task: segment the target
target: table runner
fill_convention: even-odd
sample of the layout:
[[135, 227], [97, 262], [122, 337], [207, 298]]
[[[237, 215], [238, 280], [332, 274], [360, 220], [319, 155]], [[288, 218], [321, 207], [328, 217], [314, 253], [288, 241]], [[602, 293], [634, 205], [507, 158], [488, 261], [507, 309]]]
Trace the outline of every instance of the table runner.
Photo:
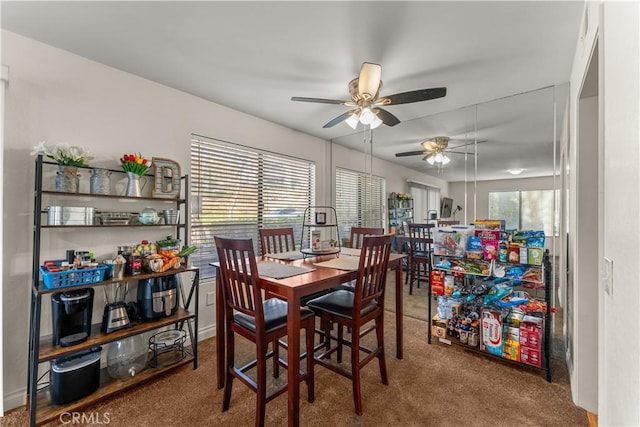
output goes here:
[[290, 277], [306, 273], [315, 270], [314, 268], [300, 267], [283, 264], [274, 262], [265, 261], [263, 262], [258, 262], [257, 264], [259, 275], [269, 277], [276, 279], [281, 279]]
[[341, 270], [353, 271], [358, 270], [360, 258], [353, 256], [346, 256], [340, 257], [322, 262], [314, 263], [314, 265], [319, 266], [333, 268]]

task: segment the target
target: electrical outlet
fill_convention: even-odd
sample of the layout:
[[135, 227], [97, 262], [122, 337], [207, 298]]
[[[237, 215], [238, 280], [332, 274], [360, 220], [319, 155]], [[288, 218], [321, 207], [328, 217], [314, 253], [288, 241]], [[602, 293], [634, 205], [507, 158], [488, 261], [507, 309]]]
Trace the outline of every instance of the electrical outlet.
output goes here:
[[206, 305], [209, 306], [214, 305], [215, 303], [215, 292], [208, 292], [206, 295]]

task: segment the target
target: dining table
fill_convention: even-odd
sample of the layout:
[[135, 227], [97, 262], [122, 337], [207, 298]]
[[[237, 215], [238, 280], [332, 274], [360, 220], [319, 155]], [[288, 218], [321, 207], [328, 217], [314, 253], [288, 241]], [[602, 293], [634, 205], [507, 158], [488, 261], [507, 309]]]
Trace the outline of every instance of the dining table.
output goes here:
[[[299, 256], [300, 252], [294, 253], [290, 256], [282, 255], [257, 257], [260, 285], [266, 294], [274, 294], [288, 302], [287, 330], [288, 336], [287, 356], [288, 364], [287, 374], [288, 400], [288, 426], [296, 426], [300, 425], [300, 387], [298, 376], [300, 369], [300, 303], [302, 298], [356, 279], [359, 257], [359, 250], [344, 247], [338, 255]], [[225, 303], [219, 274], [216, 274], [216, 327], [216, 357], [217, 389], [223, 389], [226, 380], [225, 357]], [[389, 269], [395, 269], [396, 358], [403, 359], [403, 275], [402, 261], [407, 255], [392, 253], [389, 260]], [[211, 263], [218, 270], [219, 263]]]

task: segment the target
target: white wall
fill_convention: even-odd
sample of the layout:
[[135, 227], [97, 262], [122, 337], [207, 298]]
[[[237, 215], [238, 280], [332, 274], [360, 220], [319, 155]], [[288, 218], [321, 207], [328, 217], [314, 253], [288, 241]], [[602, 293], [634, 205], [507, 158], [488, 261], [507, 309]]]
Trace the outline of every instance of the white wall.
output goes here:
[[[598, 404], [599, 426], [626, 425], [640, 425], [640, 328], [635, 327], [638, 323], [637, 315], [640, 304], [640, 291], [638, 275], [638, 268], [640, 257], [640, 98], [640, 4], [636, 2], [604, 2], [601, 10], [599, 31], [601, 48], [600, 91], [603, 124], [600, 136], [602, 155], [602, 195], [603, 235], [602, 256], [613, 261], [612, 282], [612, 292], [606, 292], [603, 284], [600, 293], [601, 297], [599, 331], [599, 399]], [[633, 324], [633, 333], [627, 334], [619, 325]], [[604, 272], [600, 271], [599, 277], [603, 277]]]
[[[11, 68], [11, 84], [7, 91], [3, 178], [8, 185], [4, 189], [3, 291], [3, 342], [4, 402], [7, 409], [24, 404], [27, 374], [29, 297], [32, 253], [34, 162], [29, 153], [41, 139], [51, 143], [63, 141], [89, 149], [95, 158], [91, 165], [118, 168], [118, 158], [125, 153], [140, 152], [147, 157], [171, 158], [180, 163], [184, 173], [189, 173], [190, 135], [194, 133], [314, 161], [317, 166], [317, 204], [333, 204], [333, 164], [363, 171], [363, 153], [332, 146], [329, 142], [283, 127], [131, 75], [9, 32], [2, 31], [2, 63]], [[119, 244], [137, 242], [145, 238], [156, 239], [143, 229], [119, 235], [95, 230], [88, 232], [47, 230], [51, 237], [42, 237], [43, 258], [59, 257], [67, 247], [91, 248], [99, 258], [112, 255]], [[375, 159], [372, 173], [387, 178], [387, 191], [406, 191], [406, 178], [429, 182], [428, 176]], [[214, 319], [213, 306], [200, 306], [199, 324], [203, 337], [212, 335]], [[100, 292], [96, 292], [93, 322], [98, 323], [102, 308]], [[50, 312], [48, 299], [44, 299], [42, 316], [45, 332], [49, 326]], [[201, 283], [200, 296], [213, 291], [213, 283]], [[88, 188], [88, 176], [82, 176], [81, 188]]]

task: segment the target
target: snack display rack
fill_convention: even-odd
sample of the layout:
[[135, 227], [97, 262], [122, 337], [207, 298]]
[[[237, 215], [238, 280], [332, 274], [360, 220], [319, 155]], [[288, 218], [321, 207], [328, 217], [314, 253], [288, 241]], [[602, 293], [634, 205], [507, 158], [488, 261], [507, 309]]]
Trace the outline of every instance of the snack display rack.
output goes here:
[[[550, 347], [551, 343], [551, 285], [551, 265], [547, 255], [540, 261], [540, 265], [523, 262], [503, 262], [496, 259], [479, 259], [475, 252], [468, 256], [465, 236], [471, 236], [474, 230], [468, 226], [455, 229], [442, 230], [445, 239], [440, 240], [440, 246], [434, 246], [428, 313], [431, 323], [428, 333], [428, 343], [434, 341], [448, 345], [455, 345], [515, 364], [538, 370], [544, 373], [547, 381], [551, 381]], [[432, 308], [436, 301], [436, 311]]]

